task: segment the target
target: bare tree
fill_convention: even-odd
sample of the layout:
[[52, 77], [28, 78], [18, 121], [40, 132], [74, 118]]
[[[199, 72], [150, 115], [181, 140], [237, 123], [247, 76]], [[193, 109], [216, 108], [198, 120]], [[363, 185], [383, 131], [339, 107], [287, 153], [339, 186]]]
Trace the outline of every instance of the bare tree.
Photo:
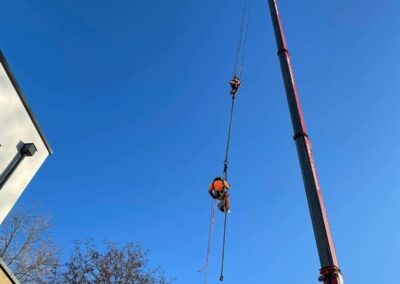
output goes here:
[[33, 283], [37, 284], [46, 283], [52, 283], [52, 278], [58, 266], [58, 251], [55, 245], [48, 235], [48, 230], [50, 226], [49, 219], [43, 216], [37, 216], [31, 211], [20, 211], [9, 216], [3, 223], [0, 228], [0, 256], [13, 272], [17, 279], [22, 283]]
[[129, 243], [121, 247], [111, 242], [105, 241], [103, 249], [98, 250], [91, 241], [87, 241], [82, 244], [76, 241], [68, 262], [62, 265], [59, 261], [59, 252], [55, 244], [48, 236], [50, 225], [49, 219], [40, 215], [36, 215], [31, 211], [22, 211], [11, 214], [0, 227], [0, 256], [9, 267], [19, 281], [25, 284], [141, 284], [171, 284], [173, 279], [167, 279], [160, 268], [148, 269], [148, 252], [142, 249], [138, 243]]
[[91, 241], [87, 241], [83, 245], [79, 242], [76, 242], [69, 261], [63, 267], [58, 277], [58, 283], [85, 284], [165, 284], [172, 283], [172, 279], [167, 279], [159, 268], [153, 269], [146, 269], [148, 261], [147, 256], [147, 252], [142, 249], [138, 243], [129, 243], [120, 248], [115, 243], [105, 241], [105, 251], [97, 250]]

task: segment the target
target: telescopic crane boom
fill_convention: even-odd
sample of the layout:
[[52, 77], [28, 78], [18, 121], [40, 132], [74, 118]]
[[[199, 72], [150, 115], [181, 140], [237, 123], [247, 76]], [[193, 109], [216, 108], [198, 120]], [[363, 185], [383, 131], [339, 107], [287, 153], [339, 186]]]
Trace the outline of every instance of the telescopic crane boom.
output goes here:
[[305, 188], [310, 212], [321, 265], [319, 281], [325, 284], [344, 284], [342, 274], [337, 259], [322, 195], [318, 179], [315, 165], [312, 153], [311, 143], [306, 131], [306, 128], [296, 87], [292, 68], [281, 21], [278, 11], [276, 0], [268, 0], [275, 35], [278, 49], [278, 54], [290, 112], [294, 133], [294, 138], [296, 145]]

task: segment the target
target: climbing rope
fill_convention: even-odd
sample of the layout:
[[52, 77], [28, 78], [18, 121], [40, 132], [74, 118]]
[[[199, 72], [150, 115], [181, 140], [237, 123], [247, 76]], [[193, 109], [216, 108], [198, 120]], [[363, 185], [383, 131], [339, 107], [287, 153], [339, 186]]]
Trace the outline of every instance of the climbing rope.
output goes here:
[[216, 207], [217, 204], [215, 199], [212, 199], [212, 204], [211, 208], [210, 221], [209, 227], [208, 242], [207, 251], [205, 264], [203, 268], [199, 269], [198, 272], [203, 272], [204, 270], [204, 275], [205, 279], [204, 284], [207, 284], [208, 279], [209, 263], [210, 256], [211, 252], [212, 236], [213, 229], [215, 221], [215, 217]]

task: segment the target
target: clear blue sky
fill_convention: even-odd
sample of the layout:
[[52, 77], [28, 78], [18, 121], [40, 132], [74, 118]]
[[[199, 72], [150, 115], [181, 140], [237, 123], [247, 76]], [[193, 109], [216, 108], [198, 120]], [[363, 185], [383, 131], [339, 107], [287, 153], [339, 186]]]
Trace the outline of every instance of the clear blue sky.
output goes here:
[[[52, 216], [54, 237], [67, 256], [73, 239], [93, 238], [98, 244], [104, 239], [120, 242], [139, 241], [150, 251], [151, 265], [162, 265], [168, 275], [176, 277], [178, 283], [202, 283], [202, 275], [196, 272], [205, 259], [210, 203], [207, 188], [212, 178], [221, 173], [230, 99], [227, 82], [231, 74], [243, 0], [103, 1], [6, 0], [2, 3], [0, 22], [0, 45], [24, 91], [54, 151], [20, 199], [18, 206], [29, 207], [40, 203], [43, 212]], [[400, 135], [400, 70], [399, 1], [346, 0], [332, 1], [296, 1], [280, 0], [279, 4], [294, 67], [295, 75], [321, 182], [339, 261], [347, 283], [390, 283], [400, 264], [399, 193]], [[232, 136], [230, 180], [232, 184], [232, 213], [229, 217], [226, 260], [226, 283], [317, 283], [319, 263], [297, 157], [269, 14], [265, 0], [254, 0], [242, 89], [238, 97]], [[217, 283], [222, 229], [222, 216], [218, 216], [211, 259], [210, 283]]]

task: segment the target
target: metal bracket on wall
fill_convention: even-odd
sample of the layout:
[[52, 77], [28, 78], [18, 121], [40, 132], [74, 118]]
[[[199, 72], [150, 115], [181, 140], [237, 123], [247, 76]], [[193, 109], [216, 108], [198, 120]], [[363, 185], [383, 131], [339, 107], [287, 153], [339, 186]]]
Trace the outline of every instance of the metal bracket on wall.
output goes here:
[[25, 143], [21, 142], [17, 144], [17, 149], [19, 149], [18, 153], [16, 155], [12, 160], [0, 177], [0, 191], [18, 167], [25, 157], [32, 157], [37, 151], [37, 149], [34, 143]]

